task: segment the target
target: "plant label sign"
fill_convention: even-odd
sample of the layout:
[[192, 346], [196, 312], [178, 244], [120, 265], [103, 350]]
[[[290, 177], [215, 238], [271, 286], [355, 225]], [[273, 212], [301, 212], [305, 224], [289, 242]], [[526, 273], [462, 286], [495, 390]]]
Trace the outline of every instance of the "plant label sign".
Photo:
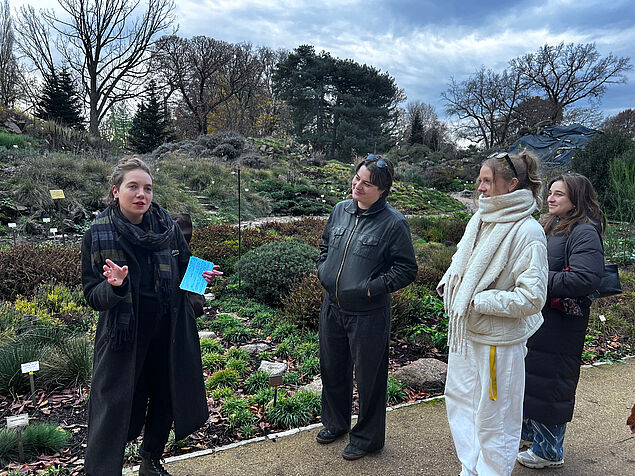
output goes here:
[[32, 372], [39, 371], [39, 361], [32, 361], [34, 362], [30, 362], [21, 364], [21, 369], [23, 374]]
[[283, 384], [283, 378], [280, 374], [280, 376], [270, 376], [269, 379], [269, 386], [272, 387], [277, 387]]
[[59, 199], [63, 199], [65, 198], [64, 191], [62, 190], [49, 190], [51, 197], [54, 200]]
[[53, 227], [54, 228], [50, 228], [50, 230], [49, 230], [51, 234], [53, 234], [57, 233], [58, 229], [57, 231], [57, 228]]
[[42, 219], [44, 223], [48, 223], [52, 220], [48, 217], [46, 218], [44, 218]]
[[8, 223], [8, 227], [11, 228], [16, 228], [16, 223]]
[[19, 427], [23, 426], [27, 426], [29, 423], [28, 413], [18, 415], [14, 416], [6, 416], [6, 424], [7, 428]]

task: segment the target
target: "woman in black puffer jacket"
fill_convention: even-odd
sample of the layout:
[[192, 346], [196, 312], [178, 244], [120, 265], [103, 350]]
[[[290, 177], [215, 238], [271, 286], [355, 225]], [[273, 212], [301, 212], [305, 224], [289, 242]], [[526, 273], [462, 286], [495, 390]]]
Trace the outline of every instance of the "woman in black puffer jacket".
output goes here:
[[563, 465], [563, 443], [566, 425], [572, 418], [575, 400], [575, 393], [580, 373], [581, 356], [589, 317], [591, 300], [587, 296], [597, 289], [603, 272], [604, 258], [601, 235], [607, 223], [599, 207], [595, 190], [589, 180], [582, 175], [571, 173], [559, 176], [550, 182], [548, 199], [549, 213], [543, 223], [546, 235], [549, 267], [548, 295], [546, 304], [542, 311], [544, 322], [541, 327], [527, 342], [528, 352], [526, 359], [526, 379], [522, 439], [532, 447], [526, 451], [520, 452], [516, 460], [523, 465], [532, 468], [555, 467]]

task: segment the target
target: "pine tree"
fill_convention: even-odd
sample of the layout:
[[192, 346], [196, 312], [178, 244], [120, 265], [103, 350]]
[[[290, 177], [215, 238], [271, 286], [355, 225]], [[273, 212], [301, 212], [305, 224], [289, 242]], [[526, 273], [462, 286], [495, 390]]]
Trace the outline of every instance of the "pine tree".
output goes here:
[[140, 153], [146, 153], [150, 152], [166, 141], [171, 138], [169, 119], [166, 113], [161, 106], [156, 88], [156, 82], [150, 81], [147, 93], [147, 102], [143, 101], [138, 105], [129, 133], [129, 147], [134, 151]]
[[59, 124], [76, 129], [83, 129], [84, 125], [84, 120], [81, 114], [82, 106], [81, 99], [75, 88], [73, 81], [67, 69], [63, 68], [58, 74], [54, 74], [46, 78], [36, 112], [36, 117], [46, 120], [58, 122]]
[[421, 119], [421, 116], [417, 110], [416, 112], [412, 117], [410, 127], [409, 145], [420, 144], [424, 144], [424, 136], [423, 123]]

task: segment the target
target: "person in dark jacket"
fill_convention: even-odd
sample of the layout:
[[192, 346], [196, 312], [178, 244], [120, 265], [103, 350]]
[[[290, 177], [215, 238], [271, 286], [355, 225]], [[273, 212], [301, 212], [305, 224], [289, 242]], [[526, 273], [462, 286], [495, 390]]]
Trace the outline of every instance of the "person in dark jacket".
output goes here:
[[[139, 435], [144, 427], [143, 443], [139, 451], [142, 458], [139, 474], [149, 476], [170, 475], [159, 463], [173, 423], [177, 441], [204, 425], [208, 415], [197, 330], [189, 293], [178, 288], [188, 263], [190, 251], [181, 231], [167, 212], [153, 201], [153, 183], [148, 167], [135, 156], [121, 160], [114, 170], [106, 209], [97, 216], [84, 236], [82, 246], [82, 280], [84, 294], [90, 306], [100, 312], [95, 339], [93, 372], [89, 405], [89, 422], [85, 464], [86, 473], [93, 476], [121, 474], [125, 444]], [[204, 273], [203, 277], [209, 282], [219, 273], [218, 269]]]
[[563, 443], [567, 423], [572, 419], [584, 341], [589, 318], [591, 301], [587, 296], [597, 289], [603, 272], [604, 258], [601, 236], [606, 224], [603, 214], [598, 204], [596, 192], [588, 179], [581, 174], [567, 173], [556, 178], [549, 183], [549, 213], [543, 223], [546, 235], [549, 267], [548, 296], [546, 304], [542, 311], [544, 322], [537, 332], [527, 341], [528, 353], [526, 357], [526, 378], [522, 435], [523, 443], [532, 445], [529, 449], [518, 454], [517, 462], [531, 468], [557, 467], [564, 464]]
[[[316, 438], [319, 443], [328, 444], [350, 431], [350, 442], [342, 453], [345, 459], [354, 460], [383, 447], [385, 439], [385, 414], [390, 326], [391, 293], [411, 283], [416, 278], [417, 268], [408, 223], [403, 215], [386, 202], [393, 180], [393, 166], [389, 160], [370, 155], [357, 165], [352, 182], [352, 198], [336, 204], [325, 227], [317, 265], [319, 278], [326, 292], [320, 314], [319, 334], [321, 375], [323, 384], [322, 401], [322, 422], [324, 426]], [[359, 397], [359, 416], [356, 425], [350, 430], [351, 421], [353, 382], [353, 366]]]

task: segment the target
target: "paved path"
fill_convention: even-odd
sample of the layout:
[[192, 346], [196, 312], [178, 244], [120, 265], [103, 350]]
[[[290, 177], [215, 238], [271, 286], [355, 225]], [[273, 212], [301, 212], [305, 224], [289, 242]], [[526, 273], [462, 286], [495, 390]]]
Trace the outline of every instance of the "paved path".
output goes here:
[[[461, 471], [449, 432], [443, 401], [435, 401], [404, 407], [389, 412], [387, 419], [387, 440], [385, 448], [377, 453], [352, 462], [343, 459], [340, 454], [347, 442], [345, 437], [330, 445], [318, 445], [315, 440], [319, 427], [274, 440], [268, 439], [208, 455], [165, 464], [167, 469], [175, 476], [302, 475], [408, 475], [455, 476]], [[569, 426], [565, 443], [565, 465], [558, 469], [530, 470], [517, 464], [512, 476], [622, 476], [635, 476], [635, 436], [631, 434], [625, 422], [635, 401], [635, 359], [631, 359], [625, 364], [605, 365], [582, 370], [574, 419]]]

